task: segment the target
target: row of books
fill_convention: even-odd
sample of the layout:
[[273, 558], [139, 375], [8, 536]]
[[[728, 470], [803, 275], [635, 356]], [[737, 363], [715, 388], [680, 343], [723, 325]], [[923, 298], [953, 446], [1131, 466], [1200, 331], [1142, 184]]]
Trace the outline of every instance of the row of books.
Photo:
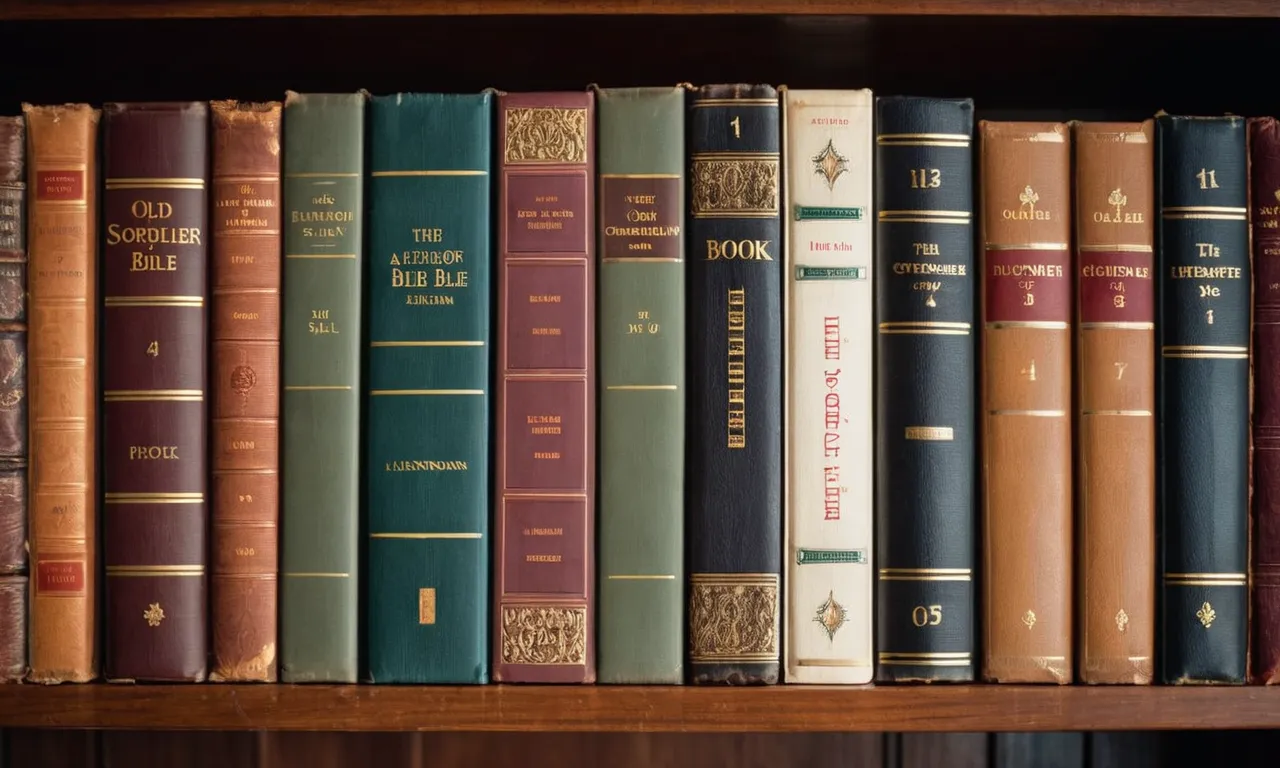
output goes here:
[[[1144, 123], [978, 123], [970, 101], [720, 85], [511, 94], [288, 94], [282, 103], [199, 102], [37, 106], [1, 123], [0, 335], [0, 554], [0, 665], [10, 680], [377, 682], [836, 683], [939, 681], [1166, 683], [1246, 681], [1250, 617], [1266, 640], [1280, 539], [1263, 522], [1249, 568], [1251, 290], [1257, 293], [1258, 365], [1270, 365], [1266, 317], [1279, 283], [1251, 279], [1249, 178], [1254, 179], [1253, 240], [1260, 264], [1280, 247], [1280, 135], [1274, 120], [1253, 121], [1252, 176], [1244, 119], [1160, 116]], [[1269, 380], [1257, 385], [1258, 520], [1271, 520], [1267, 439], [1276, 440]], [[1280, 654], [1271, 640], [1251, 649], [1264, 680]]]

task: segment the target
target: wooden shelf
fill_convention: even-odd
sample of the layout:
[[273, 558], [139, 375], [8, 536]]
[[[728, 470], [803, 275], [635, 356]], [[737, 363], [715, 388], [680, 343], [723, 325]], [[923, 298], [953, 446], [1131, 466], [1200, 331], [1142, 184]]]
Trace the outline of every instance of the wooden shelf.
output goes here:
[[519, 14], [531, 15], [622, 14], [695, 15], [722, 14], [829, 15], [1061, 16], [1220, 17], [1280, 17], [1280, 4], [1268, 0], [327, 0], [30, 0], [6, 0], [0, 4], [0, 20], [279, 17], [366, 16], [447, 16]]
[[763, 688], [642, 687], [598, 686], [573, 687], [513, 686], [455, 687], [405, 686], [165, 685], [93, 685], [47, 687], [28, 685], [0, 687], [0, 723], [1, 727], [196, 730], [683, 732], [1044, 731], [1280, 728], [1280, 687], [1163, 687], [937, 686], [856, 688], [783, 686]]

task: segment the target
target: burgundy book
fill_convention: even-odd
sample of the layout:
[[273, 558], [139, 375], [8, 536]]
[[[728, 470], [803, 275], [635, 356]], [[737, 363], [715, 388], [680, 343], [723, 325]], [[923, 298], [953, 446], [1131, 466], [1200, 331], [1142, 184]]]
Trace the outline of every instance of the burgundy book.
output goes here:
[[595, 457], [594, 282], [594, 101], [592, 92], [501, 94], [498, 100], [498, 140], [500, 173], [496, 419], [495, 621], [494, 682], [589, 683], [595, 680], [593, 601]]
[[1251, 678], [1265, 684], [1280, 684], [1280, 120], [1266, 117], [1248, 120], [1250, 155], [1250, 217], [1254, 280], [1253, 439], [1254, 443], [1252, 568], [1253, 572], [1252, 663]]
[[208, 107], [204, 102], [112, 104], [104, 105], [103, 286], [102, 332], [105, 604], [107, 678], [116, 681], [202, 681], [206, 675], [206, 354]]
[[0, 117], [0, 682], [18, 682], [26, 673], [28, 561], [26, 531], [27, 497], [27, 457], [26, 346], [27, 334], [26, 317], [25, 158], [25, 123], [23, 117]]

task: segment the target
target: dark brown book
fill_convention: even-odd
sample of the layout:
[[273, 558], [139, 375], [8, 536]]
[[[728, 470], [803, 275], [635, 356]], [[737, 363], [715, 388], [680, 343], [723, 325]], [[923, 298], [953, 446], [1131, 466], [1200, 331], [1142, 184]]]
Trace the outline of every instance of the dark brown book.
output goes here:
[[27, 481], [26, 323], [25, 124], [23, 117], [1, 117], [0, 122], [0, 682], [15, 682], [26, 675], [26, 629], [28, 570], [26, 531]]
[[281, 103], [243, 104], [224, 100], [211, 104], [213, 131], [211, 280], [213, 296], [212, 320], [211, 451], [212, 552], [211, 603], [213, 681], [275, 681], [277, 676], [277, 602], [279, 475], [281, 227]]
[[208, 141], [208, 107], [204, 102], [112, 104], [104, 105], [103, 400], [104, 536], [107, 678], [119, 681], [202, 681], [206, 675], [206, 289]]

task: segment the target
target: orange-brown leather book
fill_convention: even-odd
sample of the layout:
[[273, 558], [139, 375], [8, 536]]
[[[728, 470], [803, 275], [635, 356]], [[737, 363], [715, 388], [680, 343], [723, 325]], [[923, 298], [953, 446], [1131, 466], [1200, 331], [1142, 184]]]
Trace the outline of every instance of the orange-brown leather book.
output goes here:
[[212, 662], [211, 681], [275, 681], [277, 676], [277, 609], [281, 296], [281, 103], [241, 104], [231, 101], [211, 102], [213, 141], [212, 340], [211, 423], [212, 527], [211, 588]]
[[88, 682], [97, 676], [96, 547], [98, 433], [97, 428], [97, 308], [98, 292], [97, 141], [100, 112], [86, 104], [23, 107], [27, 122], [29, 231], [28, 254], [29, 495], [30, 601], [29, 679], [38, 683]]
[[1066, 123], [980, 122], [982, 235], [982, 383], [984, 524], [983, 528], [985, 679], [1001, 682], [1066, 684], [1072, 682], [1072, 488], [1071, 363], [1072, 273], [1070, 261], [1070, 136]]
[[1150, 684], [1153, 672], [1155, 590], [1155, 482], [1154, 199], [1154, 121], [1138, 123], [1074, 123], [1071, 130], [1075, 151], [1075, 224], [1077, 263], [1077, 481], [1079, 549], [1078, 569], [1079, 675], [1082, 682], [1100, 684]]

